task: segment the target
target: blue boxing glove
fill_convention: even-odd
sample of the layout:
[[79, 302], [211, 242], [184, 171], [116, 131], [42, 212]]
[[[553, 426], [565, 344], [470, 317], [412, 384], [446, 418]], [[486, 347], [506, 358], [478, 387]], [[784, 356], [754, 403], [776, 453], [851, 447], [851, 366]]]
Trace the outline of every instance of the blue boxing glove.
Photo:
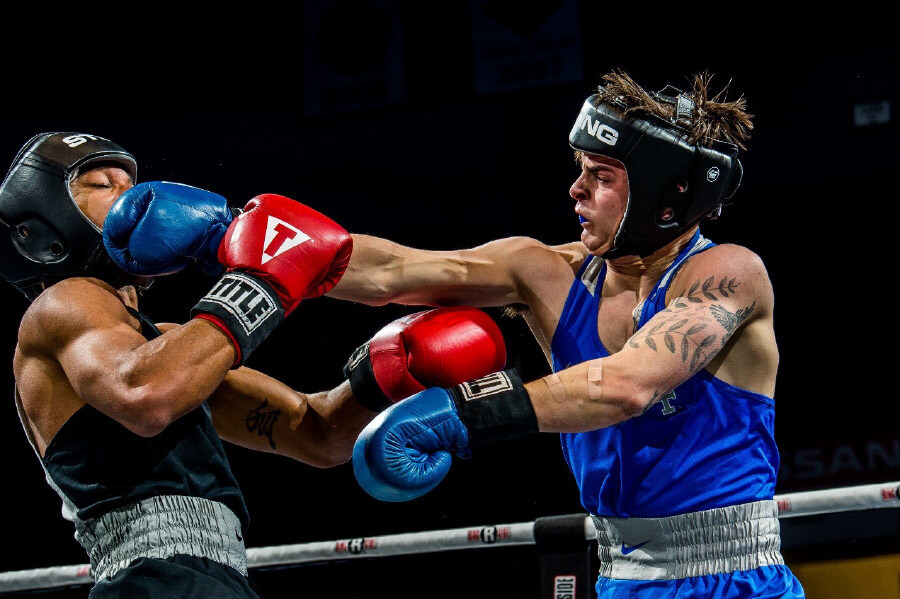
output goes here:
[[468, 432], [459, 417], [451, 394], [444, 388], [429, 388], [381, 412], [361, 433], [354, 446], [352, 460], [355, 477], [362, 488], [376, 499], [393, 502], [410, 500], [429, 492], [447, 475], [452, 464], [453, 453], [468, 458]]
[[356, 480], [367, 493], [379, 500], [389, 502], [408, 501], [419, 497], [435, 488], [449, 472], [454, 455], [465, 458], [470, 457], [472, 448], [487, 442], [514, 438], [539, 431], [537, 419], [529, 397], [515, 369], [495, 373], [449, 388], [430, 388], [393, 405], [381, 413], [364, 428], [354, 445], [352, 459]]
[[224, 197], [202, 189], [176, 183], [158, 181], [141, 183], [122, 193], [110, 210], [103, 225], [103, 239], [107, 252], [119, 267], [132, 274], [152, 276], [174, 273], [183, 269], [193, 262], [204, 272], [212, 276], [220, 275], [225, 270], [216, 257], [221, 240], [233, 219], [233, 214]]

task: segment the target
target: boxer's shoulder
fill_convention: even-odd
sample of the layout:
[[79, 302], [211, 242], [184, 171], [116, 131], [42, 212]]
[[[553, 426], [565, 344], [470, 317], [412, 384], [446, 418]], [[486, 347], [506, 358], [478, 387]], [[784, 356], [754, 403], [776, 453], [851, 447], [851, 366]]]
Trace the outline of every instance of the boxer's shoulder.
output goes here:
[[578, 270], [587, 255], [587, 251], [583, 244], [577, 242], [559, 245], [549, 245], [534, 238], [521, 236], [500, 239], [475, 249], [479, 253], [483, 252], [491, 257], [497, 262], [502, 262], [519, 283], [531, 284], [549, 278], [555, 280], [560, 277], [569, 278]]
[[549, 248], [556, 254], [557, 258], [563, 260], [567, 265], [573, 274], [577, 273], [586, 259], [589, 255], [587, 248], [581, 241], [577, 241], [565, 244], [552, 246]]
[[771, 280], [761, 257], [752, 251], [742, 246], [731, 244], [723, 244], [709, 248], [690, 257], [674, 278], [668, 296], [670, 301], [678, 297], [690, 297], [715, 301], [726, 301], [750, 303], [754, 305], [755, 316], [770, 311], [774, 301], [774, 297]]
[[62, 280], [45, 289], [31, 304], [24, 314], [19, 326], [17, 350], [27, 353], [49, 351], [53, 353], [64, 345], [90, 329], [104, 324], [129, 323], [135, 319], [128, 312], [116, 289], [104, 281], [88, 277], [75, 277]]
[[557, 313], [562, 310], [562, 305], [579, 269], [587, 256], [587, 250], [581, 242], [552, 246], [522, 237], [517, 244], [510, 267], [518, 290], [519, 298], [534, 309], [540, 306], [547, 307], [553, 305], [552, 311]]

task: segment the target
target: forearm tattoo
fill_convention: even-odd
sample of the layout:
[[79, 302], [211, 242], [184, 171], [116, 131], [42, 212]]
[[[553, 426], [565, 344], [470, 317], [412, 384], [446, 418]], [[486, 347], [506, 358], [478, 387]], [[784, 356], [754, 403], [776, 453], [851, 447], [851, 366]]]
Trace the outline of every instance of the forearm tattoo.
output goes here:
[[[627, 342], [631, 348], [638, 348], [643, 345], [657, 352], [662, 346], [672, 354], [679, 355], [682, 361], [689, 364], [690, 375], [694, 374], [709, 363], [714, 354], [713, 350], [723, 347], [740, 325], [754, 311], [755, 303], [731, 313], [715, 301], [734, 293], [739, 285], [735, 280], [724, 277], [716, 285], [714, 276], [702, 282], [697, 281], [679, 295], [672, 304], [657, 314]], [[723, 334], [717, 333], [711, 326], [716, 321], [724, 330]], [[718, 348], [713, 347], [718, 342]]]
[[244, 420], [247, 427], [248, 432], [252, 432], [256, 431], [258, 435], [267, 437], [272, 450], [276, 448], [276, 443], [274, 437], [274, 426], [281, 414], [281, 409], [271, 409], [267, 411], [268, 401], [264, 400], [259, 406], [249, 411]]

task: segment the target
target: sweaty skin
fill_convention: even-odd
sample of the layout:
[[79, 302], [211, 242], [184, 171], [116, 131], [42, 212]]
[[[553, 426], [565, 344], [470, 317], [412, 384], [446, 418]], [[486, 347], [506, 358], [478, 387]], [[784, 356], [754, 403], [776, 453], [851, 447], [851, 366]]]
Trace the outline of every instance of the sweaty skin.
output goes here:
[[[652, 318], [644, 327], [635, 331], [637, 309], [697, 230], [695, 226], [647, 257], [625, 256], [607, 261], [608, 270], [602, 290], [597, 325], [600, 339], [612, 355], [582, 363], [526, 385], [542, 432], [584, 432], [612, 425], [640, 414], [702, 368], [727, 383], [772, 397], [779, 358], [773, 327], [774, 296], [766, 269], [758, 256], [744, 247], [724, 243], [690, 257], [674, 278], [666, 298], [666, 309]], [[516, 237], [496, 240], [474, 248], [455, 251], [424, 251], [366, 235], [354, 235], [354, 252], [344, 277], [328, 296], [374, 305], [393, 303], [438, 306], [450, 305], [495, 306], [524, 303], [526, 320], [549, 360], [550, 345], [575, 275], [588, 255], [601, 255], [612, 247], [628, 198], [627, 174], [622, 164], [606, 157], [585, 154], [580, 161], [580, 173], [569, 190], [583, 228], [580, 241], [552, 247], [530, 238]], [[591, 393], [588, 384], [588, 370], [602, 366], [602, 393]]]

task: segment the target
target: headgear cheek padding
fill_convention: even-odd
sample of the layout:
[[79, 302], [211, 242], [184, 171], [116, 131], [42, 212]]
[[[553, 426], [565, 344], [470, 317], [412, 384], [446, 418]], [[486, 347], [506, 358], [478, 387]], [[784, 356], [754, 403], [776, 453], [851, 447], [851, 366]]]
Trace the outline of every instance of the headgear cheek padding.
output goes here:
[[610, 157], [623, 163], [628, 174], [629, 196], [625, 214], [611, 249], [604, 256], [638, 255], [643, 257], [672, 241], [731, 196], [739, 186], [742, 170], [737, 154], [738, 148], [733, 144], [717, 141], [707, 145], [689, 143], [687, 132], [677, 124], [689, 116], [694, 103], [684, 95], [669, 99], [660, 92], [656, 99], [675, 103], [675, 114], [672, 121], [650, 116], [640, 118], [628, 117], [616, 106], [600, 102], [600, 94], [594, 94], [586, 100], [569, 136], [570, 146], [582, 152]]
[[72, 276], [94, 276], [118, 286], [135, 279], [114, 266], [105, 251], [100, 230], [78, 208], [69, 190], [69, 178], [80, 167], [100, 161], [109, 161], [124, 169], [135, 180], [137, 167], [135, 158], [121, 147], [101, 137], [73, 132], [57, 132], [37, 134], [18, 152], [0, 188], [0, 275], [32, 300], [42, 286]]

